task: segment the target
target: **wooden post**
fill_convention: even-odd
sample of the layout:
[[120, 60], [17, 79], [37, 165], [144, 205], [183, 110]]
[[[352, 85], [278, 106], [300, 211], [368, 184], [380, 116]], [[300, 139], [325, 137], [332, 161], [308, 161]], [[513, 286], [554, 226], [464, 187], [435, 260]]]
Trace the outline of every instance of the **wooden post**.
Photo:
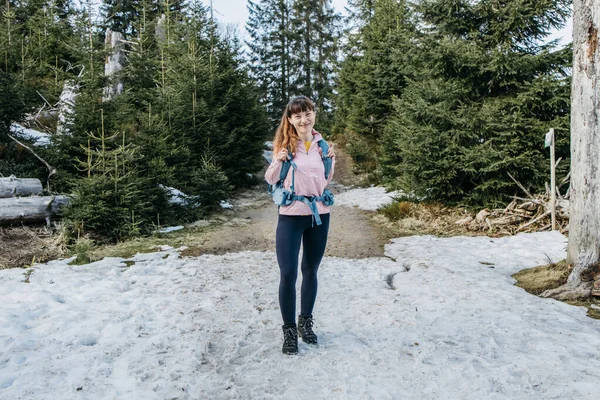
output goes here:
[[551, 141], [550, 146], [551, 177], [550, 191], [551, 201], [551, 214], [552, 230], [556, 230], [556, 181], [555, 172], [556, 168], [555, 157], [555, 137], [554, 128], [550, 128]]

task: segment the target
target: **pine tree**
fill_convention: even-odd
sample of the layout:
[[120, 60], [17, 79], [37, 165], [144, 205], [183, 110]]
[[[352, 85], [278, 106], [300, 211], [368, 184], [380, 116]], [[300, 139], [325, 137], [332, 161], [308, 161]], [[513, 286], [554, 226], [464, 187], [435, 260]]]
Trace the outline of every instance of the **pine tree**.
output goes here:
[[260, 0], [256, 1], [248, 0], [248, 7], [249, 15], [246, 28], [252, 40], [245, 42], [250, 49], [250, 69], [252, 76], [258, 83], [258, 87], [261, 94], [261, 102], [265, 107], [268, 113], [272, 132], [280, 121], [282, 111], [293, 93], [297, 92], [296, 86], [292, 84], [294, 73], [292, 68], [291, 53], [291, 47], [292, 27], [290, 18], [290, 8], [291, 4], [289, 0]]
[[330, 123], [334, 92], [333, 79], [337, 65], [340, 16], [335, 13], [330, 0], [263, 0], [249, 3], [249, 17], [247, 28], [252, 40], [247, 42], [250, 49], [251, 75], [258, 81], [262, 96], [261, 100], [268, 112], [270, 121], [273, 129], [279, 123], [282, 111], [292, 96], [302, 94], [311, 97], [315, 102], [320, 115], [319, 126], [329, 128]]
[[303, 94], [313, 99], [320, 115], [318, 124], [328, 130], [331, 125], [331, 117], [333, 94], [333, 79], [338, 60], [338, 43], [340, 15], [335, 12], [331, 4], [331, 0], [296, 0], [293, 2], [292, 25], [293, 30], [292, 41], [293, 55], [292, 59], [295, 72], [295, 83], [298, 88], [299, 94]]
[[69, 21], [72, 14], [71, 1], [27, 0], [25, 1], [4, 1], [0, 6], [0, 92], [0, 173], [4, 175], [16, 174], [22, 176], [45, 178], [47, 174], [45, 167], [27, 150], [10, 140], [8, 136], [11, 124], [15, 122], [23, 123], [27, 115], [35, 111], [35, 120], [29, 116], [30, 123], [35, 122], [35, 128], [50, 131], [55, 127], [56, 117], [47, 112], [48, 104], [54, 104], [58, 99], [62, 83], [68, 74], [67, 70], [72, 60], [70, 49], [65, 44], [73, 34]]
[[79, 162], [78, 167], [88, 174], [85, 178], [77, 180], [74, 186], [74, 194], [72, 202], [67, 208], [65, 215], [73, 229], [79, 230], [78, 235], [83, 232], [92, 233], [111, 240], [118, 240], [151, 232], [152, 224], [157, 220], [155, 210], [151, 205], [152, 199], [147, 190], [149, 186], [146, 177], [138, 172], [136, 167], [139, 155], [135, 146], [124, 144], [124, 137], [118, 133], [108, 137], [102, 131], [99, 136], [89, 133], [88, 148], [81, 146], [86, 158]]
[[382, 148], [383, 173], [388, 182], [431, 200], [441, 200], [452, 203], [481, 204], [498, 204], [517, 192], [508, 172], [530, 188], [539, 189], [547, 178], [548, 162], [542, 148], [543, 133], [551, 127], [557, 128], [559, 148], [557, 154], [566, 158], [569, 105], [569, 48], [553, 52], [552, 45], [541, 42], [551, 29], [560, 27], [569, 13], [567, 0], [526, 1], [528, 7], [522, 7], [523, 1], [505, 2], [491, 1], [474, 3], [466, 0], [427, 0], [420, 3], [418, 9], [424, 31], [414, 49], [414, 75], [398, 100], [394, 102], [395, 112], [387, 127]]
[[345, 48], [345, 58], [341, 66], [338, 82], [339, 95], [337, 100], [336, 127], [337, 131], [344, 131], [349, 144], [348, 150], [363, 171], [372, 172], [377, 168], [377, 158], [379, 143], [388, 117], [392, 110], [393, 97], [401, 95], [411, 73], [412, 54], [414, 49], [413, 38], [417, 35], [411, 21], [412, 14], [405, 1], [389, 0], [364, 1], [351, 2], [353, 15], [363, 19], [355, 21], [357, 25], [350, 27], [348, 43]]

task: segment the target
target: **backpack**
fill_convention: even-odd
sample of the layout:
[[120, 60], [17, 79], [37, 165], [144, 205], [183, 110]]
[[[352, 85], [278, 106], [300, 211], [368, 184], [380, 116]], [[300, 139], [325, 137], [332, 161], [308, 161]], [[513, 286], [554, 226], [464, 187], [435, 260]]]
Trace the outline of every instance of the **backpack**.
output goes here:
[[[290, 205], [295, 201], [301, 201], [308, 205], [312, 211], [313, 223], [317, 222], [317, 225], [321, 225], [321, 221], [316, 204], [317, 201], [321, 201], [324, 205], [329, 206], [334, 205], [334, 195], [326, 188], [321, 196], [313, 196], [309, 198], [303, 196], [299, 196], [294, 193], [294, 185], [296, 165], [291, 158], [291, 152], [289, 152], [288, 158], [283, 163], [280, 174], [279, 180], [274, 184], [269, 186], [268, 193], [272, 196], [273, 200], [278, 207]], [[325, 140], [319, 140], [318, 144], [321, 149], [324, 166], [325, 179], [327, 179], [331, 171], [332, 161], [327, 155], [329, 148]], [[290, 167], [293, 168], [292, 173], [292, 183], [289, 190], [285, 189], [283, 186], [284, 181], [288, 174]]]

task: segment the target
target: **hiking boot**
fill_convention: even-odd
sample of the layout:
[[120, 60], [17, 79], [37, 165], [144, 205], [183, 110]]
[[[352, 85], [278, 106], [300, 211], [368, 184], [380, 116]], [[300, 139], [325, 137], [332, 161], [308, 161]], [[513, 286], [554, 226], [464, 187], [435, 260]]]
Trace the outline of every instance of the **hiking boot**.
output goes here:
[[296, 324], [287, 324], [282, 326], [284, 337], [284, 341], [282, 349], [283, 354], [293, 355], [298, 353], [298, 334]]
[[312, 315], [308, 316], [299, 315], [298, 320], [298, 334], [306, 344], [317, 344], [317, 335], [312, 331], [313, 322]]

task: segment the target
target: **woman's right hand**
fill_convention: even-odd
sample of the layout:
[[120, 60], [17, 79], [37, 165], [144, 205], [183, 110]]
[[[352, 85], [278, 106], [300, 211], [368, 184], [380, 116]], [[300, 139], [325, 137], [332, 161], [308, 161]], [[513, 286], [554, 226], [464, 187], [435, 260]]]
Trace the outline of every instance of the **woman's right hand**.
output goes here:
[[286, 160], [288, 156], [288, 152], [287, 149], [281, 149], [277, 154], [276, 159], [280, 161], [284, 161]]

